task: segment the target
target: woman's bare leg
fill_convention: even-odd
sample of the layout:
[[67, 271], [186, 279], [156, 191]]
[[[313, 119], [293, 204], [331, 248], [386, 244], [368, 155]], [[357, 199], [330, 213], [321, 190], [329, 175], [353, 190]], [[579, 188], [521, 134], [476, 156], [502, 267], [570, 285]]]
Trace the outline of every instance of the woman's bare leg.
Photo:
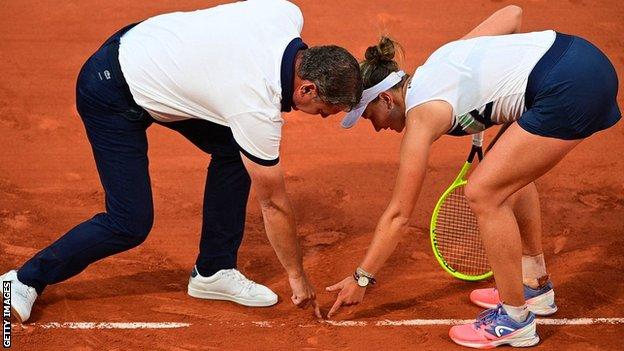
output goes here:
[[[528, 133], [515, 123], [504, 134], [471, 176], [466, 191], [471, 206], [478, 220], [483, 241], [502, 301], [509, 305], [516, 306], [524, 305], [522, 268], [521, 261], [523, 249], [519, 226], [519, 221], [534, 229], [538, 223], [541, 228], [541, 222], [532, 222], [525, 217], [536, 216], [529, 208], [518, 212], [520, 220], [514, 214], [513, 201], [508, 201], [513, 194], [528, 185], [551, 169], [570, 151], [578, 144], [581, 140], [563, 140], [538, 136]], [[535, 241], [534, 235], [527, 235], [527, 248], [535, 249], [542, 246]], [[541, 233], [537, 229], [534, 233]]]

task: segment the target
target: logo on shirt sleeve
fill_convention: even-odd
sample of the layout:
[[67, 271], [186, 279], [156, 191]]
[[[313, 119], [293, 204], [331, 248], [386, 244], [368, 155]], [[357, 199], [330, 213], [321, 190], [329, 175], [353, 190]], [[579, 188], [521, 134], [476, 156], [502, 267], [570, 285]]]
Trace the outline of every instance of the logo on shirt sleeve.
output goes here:
[[475, 134], [481, 132], [495, 124], [491, 120], [493, 106], [493, 102], [490, 102], [479, 109], [475, 109], [465, 114], [456, 117], [457, 125], [449, 134], [458, 135]]

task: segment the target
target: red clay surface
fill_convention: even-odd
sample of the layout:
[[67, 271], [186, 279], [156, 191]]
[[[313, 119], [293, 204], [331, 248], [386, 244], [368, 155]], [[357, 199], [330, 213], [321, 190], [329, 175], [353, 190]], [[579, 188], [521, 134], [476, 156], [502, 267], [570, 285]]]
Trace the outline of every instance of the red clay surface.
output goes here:
[[[150, 237], [141, 247], [94, 264], [82, 274], [62, 284], [49, 287], [36, 304], [31, 320], [38, 323], [88, 321], [139, 322], [192, 322], [186, 329], [134, 331], [105, 330], [89, 331], [29, 329], [13, 335], [14, 350], [93, 350], [308, 349], [391, 349], [460, 350], [447, 337], [448, 327], [338, 327], [316, 324], [310, 312], [293, 308], [285, 275], [264, 234], [261, 215], [253, 198], [250, 202], [246, 236], [240, 254], [239, 268], [248, 276], [273, 288], [281, 297], [275, 308], [251, 309], [229, 303], [195, 300], [186, 295], [187, 278], [196, 256], [200, 227], [203, 184], [209, 159], [179, 135], [155, 125], [149, 130], [151, 170], [157, 219]], [[0, 271], [13, 269], [75, 225], [103, 209], [103, 195], [87, 140], [74, 106], [74, 83], [81, 64], [107, 37], [127, 23], [164, 12], [212, 6], [216, 1], [113, 1], [47, 2], [23, 0], [3, 2], [0, 14], [0, 141]], [[335, 296], [322, 290], [351, 273], [363, 254], [377, 219], [389, 199], [397, 167], [400, 134], [376, 133], [364, 122], [348, 132], [338, 128], [339, 116], [327, 119], [293, 113], [287, 116], [282, 153], [289, 189], [297, 214], [306, 265], [326, 313]], [[620, 174], [624, 168], [624, 123], [585, 141], [557, 167], [537, 183], [542, 199], [546, 261], [555, 281], [560, 310], [554, 317], [624, 317], [624, 182]], [[380, 284], [369, 291], [362, 306], [342, 311], [340, 319], [363, 321], [426, 318], [472, 318], [481, 310], [468, 302], [469, 290], [491, 284], [487, 282], [472, 284], [454, 280], [437, 265], [428, 243], [428, 221], [436, 199], [453, 179], [465, 156], [470, 140], [445, 137], [434, 146], [428, 177], [410, 231], [379, 276]], [[358, 57], [385, 32], [396, 38], [406, 49], [405, 68], [411, 71], [439, 46], [464, 34], [507, 1], [297, 1], [305, 15], [304, 39], [311, 45], [333, 43], [346, 47]], [[624, 80], [624, 8], [619, 1], [517, 1], [524, 9], [524, 31], [550, 28], [586, 37], [605, 51]], [[598, 326], [540, 326], [541, 350], [622, 350], [624, 325]], [[260, 329], [250, 321], [271, 321], [285, 326]], [[297, 324], [314, 324], [305, 329]]]

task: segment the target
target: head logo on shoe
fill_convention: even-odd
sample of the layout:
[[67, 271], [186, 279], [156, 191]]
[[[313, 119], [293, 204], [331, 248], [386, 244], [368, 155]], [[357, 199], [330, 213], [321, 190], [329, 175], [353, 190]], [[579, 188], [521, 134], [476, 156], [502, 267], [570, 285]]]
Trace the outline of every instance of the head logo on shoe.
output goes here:
[[494, 334], [499, 337], [500, 337], [513, 332], [515, 331], [515, 329], [505, 326], [503, 326], [499, 325], [494, 328]]

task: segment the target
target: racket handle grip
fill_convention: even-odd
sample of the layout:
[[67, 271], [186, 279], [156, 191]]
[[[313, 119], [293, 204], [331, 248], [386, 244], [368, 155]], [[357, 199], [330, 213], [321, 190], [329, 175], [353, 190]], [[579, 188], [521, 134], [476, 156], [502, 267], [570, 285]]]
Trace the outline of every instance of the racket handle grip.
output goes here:
[[483, 132], [478, 132], [480, 133], [474, 134], [472, 136], [472, 143], [473, 145], [478, 147], [482, 147], [483, 144], [484, 134]]

